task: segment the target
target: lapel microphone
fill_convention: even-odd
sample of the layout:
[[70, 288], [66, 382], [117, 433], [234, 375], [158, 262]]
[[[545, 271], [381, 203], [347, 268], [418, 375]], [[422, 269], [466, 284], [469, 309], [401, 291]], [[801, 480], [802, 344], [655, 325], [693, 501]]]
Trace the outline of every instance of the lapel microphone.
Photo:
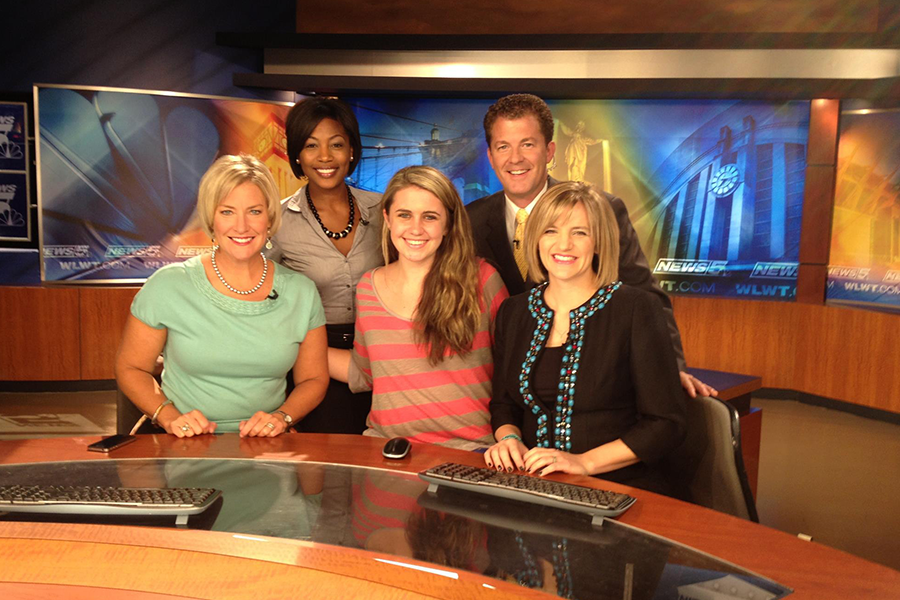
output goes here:
[[369, 221], [364, 218], [360, 215], [360, 219], [359, 220], [360, 224], [364, 226], [368, 226], [369, 225]]
[[272, 300], [277, 300], [279, 296], [278, 292], [274, 289], [269, 293], [271, 294], [267, 296], [267, 299]]

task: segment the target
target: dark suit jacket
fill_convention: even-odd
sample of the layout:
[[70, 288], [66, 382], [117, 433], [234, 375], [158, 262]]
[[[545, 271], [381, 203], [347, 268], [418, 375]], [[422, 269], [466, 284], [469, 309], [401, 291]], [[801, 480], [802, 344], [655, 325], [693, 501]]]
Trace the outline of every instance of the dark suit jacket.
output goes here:
[[[511, 296], [521, 293], [532, 287], [535, 283], [523, 281], [516, 265], [506, 228], [505, 215], [505, 197], [503, 190], [471, 202], [467, 207], [473, 231], [477, 254], [493, 263], [500, 274]], [[646, 258], [639, 244], [637, 234], [632, 225], [624, 202], [619, 198], [602, 192], [598, 193], [612, 205], [619, 226], [620, 242], [619, 277], [625, 284], [649, 291], [655, 295], [662, 304], [679, 369], [683, 371], [686, 367], [680, 334], [674, 316], [671, 301], [653, 277]], [[551, 187], [560, 183], [551, 177], [548, 182]]]

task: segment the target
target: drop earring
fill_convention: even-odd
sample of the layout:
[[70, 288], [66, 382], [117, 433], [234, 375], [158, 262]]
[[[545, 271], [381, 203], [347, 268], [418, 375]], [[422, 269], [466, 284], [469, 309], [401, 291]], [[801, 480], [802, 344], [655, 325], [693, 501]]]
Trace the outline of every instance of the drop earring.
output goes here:
[[267, 240], [265, 246], [266, 250], [271, 250], [273, 247], [271, 235], [271, 230], [267, 230]]

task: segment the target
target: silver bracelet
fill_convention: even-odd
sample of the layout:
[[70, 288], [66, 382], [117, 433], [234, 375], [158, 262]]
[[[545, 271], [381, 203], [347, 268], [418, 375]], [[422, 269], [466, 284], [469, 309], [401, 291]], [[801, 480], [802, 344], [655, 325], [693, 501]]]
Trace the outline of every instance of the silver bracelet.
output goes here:
[[151, 424], [157, 427], [157, 418], [162, 409], [166, 406], [173, 403], [172, 401], [167, 399], [159, 405], [153, 414], [151, 418]]

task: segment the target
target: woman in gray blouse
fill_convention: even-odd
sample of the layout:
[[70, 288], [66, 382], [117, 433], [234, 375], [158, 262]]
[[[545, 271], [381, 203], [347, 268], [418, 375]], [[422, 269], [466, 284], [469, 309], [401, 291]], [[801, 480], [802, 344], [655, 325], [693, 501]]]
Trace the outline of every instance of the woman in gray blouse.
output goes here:
[[[309, 277], [316, 284], [324, 306], [329, 347], [345, 349], [352, 348], [355, 316], [354, 299], [356, 285], [365, 272], [383, 264], [380, 241], [382, 215], [380, 208], [381, 195], [347, 186], [345, 179], [354, 171], [360, 160], [362, 147], [357, 120], [349, 106], [336, 99], [313, 97], [299, 102], [291, 110], [286, 121], [287, 149], [294, 175], [308, 178], [308, 183], [282, 202], [282, 226], [272, 240], [274, 246], [268, 254], [270, 258]], [[331, 380], [325, 399], [297, 426], [301, 431], [327, 433], [362, 433], [371, 404], [371, 394], [352, 394], [345, 383]]]

